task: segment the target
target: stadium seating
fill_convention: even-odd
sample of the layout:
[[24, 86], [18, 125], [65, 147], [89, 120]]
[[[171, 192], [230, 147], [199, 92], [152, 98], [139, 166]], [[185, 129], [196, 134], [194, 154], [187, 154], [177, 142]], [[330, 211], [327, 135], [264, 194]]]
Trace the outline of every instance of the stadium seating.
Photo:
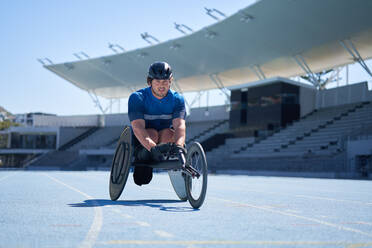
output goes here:
[[82, 149], [96, 149], [102, 147], [104, 147], [110, 145], [116, 140], [120, 137], [121, 131], [122, 133], [123, 127], [121, 126], [114, 126], [112, 127], [107, 127], [96, 129], [98, 130], [88, 136], [84, 139], [72, 146], [67, 150], [71, 151], [74, 151]]
[[273, 164], [290, 167], [300, 162], [305, 163], [315, 159], [327, 161], [335, 166], [343, 161], [342, 157], [344, 139], [362, 128], [368, 126], [372, 126], [372, 104], [369, 102], [365, 102], [321, 109], [312, 113], [292, 124], [263, 139], [243, 138], [232, 138], [226, 140], [226, 144], [215, 149], [207, 153], [207, 156], [210, 168], [230, 168], [239, 165], [254, 167], [260, 164], [267, 169]]
[[36, 160], [30, 163], [27, 167], [30, 169], [36, 169], [40, 168], [49, 169], [47, 168], [56, 169], [66, 169], [76, 161], [79, 157], [78, 151], [53, 151], [42, 155]]
[[214, 135], [214, 134], [226, 132], [228, 129], [228, 120], [220, 120], [218, 121], [197, 122], [193, 122], [187, 123], [187, 139], [186, 143], [189, 143], [193, 141], [197, 141], [200, 142]]
[[[342, 106], [322, 109], [291, 125], [281, 130], [273, 135], [258, 143], [252, 143], [250, 147], [246, 145], [235, 151], [236, 156], [252, 157], [267, 156], [292, 156], [300, 155], [311, 150], [311, 152], [318, 152], [326, 149], [321, 149], [322, 146], [335, 146], [342, 137], [341, 136], [345, 133], [345, 129], [351, 129], [355, 128], [354, 124], [359, 123], [360, 119], [368, 123], [368, 115], [371, 114], [371, 110], [365, 104], [353, 104]], [[328, 149], [328, 153], [332, 153], [333, 150]], [[358, 115], [363, 115], [359, 118], [357, 118]], [[364, 107], [362, 112], [361, 107]]]

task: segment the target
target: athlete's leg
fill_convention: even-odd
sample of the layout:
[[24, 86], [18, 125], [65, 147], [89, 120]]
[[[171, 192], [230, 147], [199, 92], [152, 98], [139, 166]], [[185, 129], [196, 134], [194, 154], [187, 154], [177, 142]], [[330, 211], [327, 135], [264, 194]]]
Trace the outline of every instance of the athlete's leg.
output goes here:
[[167, 129], [161, 129], [163, 130], [159, 131], [159, 143], [167, 143], [172, 142], [173, 144], [174, 140], [174, 130], [169, 128], [165, 128]]
[[[135, 183], [140, 186], [144, 184], [148, 184], [152, 180], [153, 172], [152, 174], [153, 169], [150, 167], [144, 166], [140, 166], [142, 167], [136, 167], [135, 166], [133, 175], [134, 181]], [[150, 162], [151, 160], [151, 153], [145, 148], [144, 148], [140, 143], [136, 150], [136, 154], [135, 155], [137, 160], [145, 162]], [[158, 132], [154, 129], [146, 129], [151, 139], [156, 143], [158, 143], [158, 139], [159, 137]]]
[[[137, 140], [139, 139], [134, 139], [136, 140], [134, 144], [135, 144], [135, 157], [137, 160], [145, 162], [150, 160], [151, 159], [150, 152]], [[158, 138], [159, 136], [157, 130], [153, 129], [146, 129], [151, 139], [156, 143], [158, 143]]]

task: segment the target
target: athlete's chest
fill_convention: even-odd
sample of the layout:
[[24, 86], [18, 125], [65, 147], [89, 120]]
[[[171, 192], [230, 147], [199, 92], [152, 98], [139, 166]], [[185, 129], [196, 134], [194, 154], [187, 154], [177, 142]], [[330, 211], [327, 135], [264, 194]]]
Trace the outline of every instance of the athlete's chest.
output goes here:
[[162, 100], [156, 99], [146, 99], [145, 102], [145, 110], [146, 114], [169, 114], [173, 113], [174, 107], [174, 101], [171, 100], [173, 99], [160, 99]]

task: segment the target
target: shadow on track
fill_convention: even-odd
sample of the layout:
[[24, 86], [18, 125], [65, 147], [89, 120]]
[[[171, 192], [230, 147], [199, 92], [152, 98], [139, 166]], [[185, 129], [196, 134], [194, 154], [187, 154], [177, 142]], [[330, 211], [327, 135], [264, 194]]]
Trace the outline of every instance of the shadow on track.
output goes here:
[[173, 207], [165, 206], [162, 204], [177, 203], [184, 203], [184, 201], [178, 200], [157, 199], [139, 200], [114, 201], [109, 200], [105, 199], [93, 199], [89, 200], [85, 200], [84, 202], [80, 203], [75, 203], [67, 204], [71, 207], [92, 207], [115, 206], [131, 206], [129, 207], [138, 206], [145, 206], [155, 208], [157, 208], [162, 211], [179, 212], [184, 212], [199, 211], [199, 209], [194, 209], [190, 207]]

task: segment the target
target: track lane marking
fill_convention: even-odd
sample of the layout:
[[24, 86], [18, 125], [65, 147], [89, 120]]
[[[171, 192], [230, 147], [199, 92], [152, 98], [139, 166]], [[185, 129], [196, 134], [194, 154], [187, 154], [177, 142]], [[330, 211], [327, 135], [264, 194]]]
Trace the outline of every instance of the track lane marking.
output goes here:
[[[331, 193], [345, 193], [344, 191], [334, 190], [327, 190], [318, 188], [316, 189], [307, 187], [303, 185], [301, 186], [297, 184], [293, 181], [288, 181], [290, 180], [286, 181], [291, 184], [295, 184], [294, 186], [299, 189], [303, 189], [303, 190], [320, 192]], [[349, 193], [353, 195], [364, 194], [370, 196], [371, 194], [370, 192], [362, 191], [358, 191], [352, 192], [354, 191], [349, 191], [346, 193]], [[242, 185], [241, 183], [241, 188], [245, 188], [250, 187], [253, 185], [251, 184], [243, 183]], [[275, 186], [279, 184], [272, 182], [268, 183], [272, 186]], [[214, 181], [217, 185], [221, 185], [218, 180]], [[328, 179], [331, 180], [343, 180], [341, 179]], [[300, 180], [299, 183], [303, 183], [303, 180]], [[215, 176], [214, 179], [218, 179]], [[277, 179], [280, 177], [274, 177]], [[309, 178], [308, 178], [309, 180], [314, 180]], [[251, 176], [246, 176], [247, 178]], [[302, 178], [306, 180], [307, 178]], [[257, 183], [253, 183], [256, 185], [257, 185]]]
[[154, 233], [163, 238], [171, 238], [175, 236], [173, 235], [172, 234], [162, 230], [154, 230]]
[[359, 204], [372, 206], [372, 204], [371, 203], [361, 202], [363, 201], [348, 200], [338, 199], [326, 197], [311, 196], [307, 195], [295, 195], [295, 197], [299, 197], [313, 199], [324, 200], [340, 202], [354, 203]]
[[[153, 230], [154, 233], [159, 236], [163, 238], [173, 238], [174, 236], [174, 235], [165, 231], [161, 230]], [[126, 214], [120, 213], [122, 212], [118, 209], [112, 208], [111, 210], [126, 218], [130, 219], [134, 218], [131, 216]], [[133, 222], [139, 226], [144, 227], [151, 227], [151, 226], [148, 222], [140, 221]]]
[[338, 199], [326, 197], [322, 197], [306, 195], [300, 195], [302, 194], [294, 195], [276, 192], [268, 191], [264, 191], [254, 190], [244, 189], [232, 187], [224, 188], [225, 189], [230, 189], [235, 191], [246, 192], [252, 192], [269, 194], [287, 196], [292, 196], [300, 198], [305, 198], [314, 199], [331, 201], [342, 202], [357, 204], [372, 206], [372, 203], [368, 202], [366, 202], [351, 200]]
[[13, 174], [9, 174], [5, 176], [0, 178], [0, 182], [6, 179], [15, 175], [16, 174], [18, 173], [11, 173]]
[[325, 245], [330, 246], [342, 246], [350, 248], [364, 247], [371, 246], [372, 243], [355, 243], [324, 241], [325, 242], [317, 241], [240, 241], [218, 240], [186, 240], [182, 241], [162, 240], [110, 240], [112, 241], [100, 242], [100, 244], [105, 245], [257, 245], [262, 245], [281, 246], [285, 245], [294, 246], [304, 245], [325, 246]]
[[123, 217], [128, 219], [132, 219], [133, 217], [133, 216], [123, 213], [118, 209], [112, 207], [111, 209], [110, 207], [110, 210], [117, 213]]
[[140, 226], [145, 227], [149, 227], [152, 226], [148, 223], [143, 221], [136, 221], [135, 223]]
[[[90, 228], [84, 240], [80, 243], [79, 247], [85, 248], [89, 248], [93, 247], [97, 239], [99, 233], [102, 227], [103, 220], [102, 213], [102, 209], [99, 207], [94, 207], [94, 218]], [[63, 182], [45, 173], [43, 173], [44, 175], [57, 183], [62, 185], [82, 195], [88, 199], [93, 200], [94, 200], [94, 198], [87, 194], [74, 187]]]
[[291, 213], [273, 209], [254, 205], [245, 203], [238, 202], [210, 196], [209, 198], [214, 199], [220, 201], [237, 204], [244, 205], [247, 207], [258, 209], [274, 213], [293, 217], [317, 223], [335, 228], [346, 231], [357, 233], [365, 236], [372, 237], [372, 233], [367, 233], [360, 230], [343, 226], [328, 222], [320, 220], [313, 218], [303, 216]]

